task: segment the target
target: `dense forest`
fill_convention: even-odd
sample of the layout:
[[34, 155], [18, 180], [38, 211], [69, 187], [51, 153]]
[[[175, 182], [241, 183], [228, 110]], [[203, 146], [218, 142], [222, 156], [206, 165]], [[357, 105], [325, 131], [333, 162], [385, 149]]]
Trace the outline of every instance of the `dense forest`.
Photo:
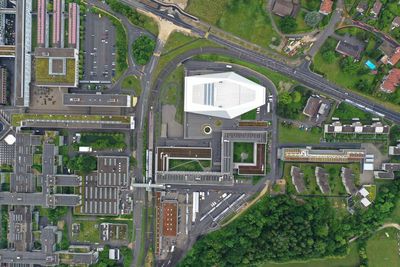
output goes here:
[[348, 249], [348, 240], [354, 237], [366, 238], [375, 230], [392, 211], [400, 191], [400, 181], [396, 180], [388, 186], [384, 185], [379, 186], [379, 193], [374, 205], [368, 209], [360, 209], [353, 215], [337, 216], [328, 198], [303, 198], [287, 195], [282, 195], [274, 197], [266, 196], [251, 208], [241, 217], [222, 229], [200, 238], [179, 266], [183, 267], [208, 266], [250, 266], [265, 261], [274, 261], [278, 262], [287, 260], [317, 258], [329, 256], [337, 256], [346, 254]]

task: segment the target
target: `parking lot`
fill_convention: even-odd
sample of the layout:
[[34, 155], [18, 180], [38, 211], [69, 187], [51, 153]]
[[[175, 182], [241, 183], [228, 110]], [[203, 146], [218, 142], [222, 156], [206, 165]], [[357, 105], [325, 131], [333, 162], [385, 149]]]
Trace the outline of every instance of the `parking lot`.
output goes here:
[[85, 61], [83, 81], [111, 82], [112, 77], [115, 73], [115, 28], [109, 20], [109, 19], [103, 16], [100, 18], [98, 14], [94, 14], [89, 12], [86, 16], [85, 25], [85, 42], [84, 47]]
[[88, 175], [85, 180], [84, 193], [83, 207], [81, 212], [85, 214], [97, 214], [118, 215], [118, 194], [119, 196], [118, 188], [114, 187], [98, 187], [96, 182], [97, 178], [95, 175]]

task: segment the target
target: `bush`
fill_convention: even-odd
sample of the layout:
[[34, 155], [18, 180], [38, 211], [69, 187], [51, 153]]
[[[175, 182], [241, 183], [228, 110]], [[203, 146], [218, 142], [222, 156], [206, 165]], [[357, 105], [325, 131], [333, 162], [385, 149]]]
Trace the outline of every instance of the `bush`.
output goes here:
[[298, 26], [296, 21], [293, 17], [289, 16], [284, 16], [279, 22], [279, 26], [282, 32], [285, 33], [289, 33], [293, 32], [297, 29], [297, 25]]
[[154, 51], [156, 46], [156, 42], [152, 39], [146, 35], [142, 35], [137, 39], [134, 42], [132, 46], [133, 54], [133, 56], [136, 62], [140, 65], [144, 65], [148, 63], [149, 62]]
[[92, 156], [84, 155], [80, 155], [77, 157], [73, 158], [69, 160], [68, 165], [67, 165], [69, 169], [80, 172], [82, 174], [87, 174], [91, 172], [92, 171], [96, 170], [97, 166], [97, 161], [96, 157]]
[[308, 12], [305, 17], [305, 23], [309, 26], [313, 28], [317, 26], [320, 23], [321, 19], [321, 15], [320, 13], [316, 11], [311, 11], [313, 12]]

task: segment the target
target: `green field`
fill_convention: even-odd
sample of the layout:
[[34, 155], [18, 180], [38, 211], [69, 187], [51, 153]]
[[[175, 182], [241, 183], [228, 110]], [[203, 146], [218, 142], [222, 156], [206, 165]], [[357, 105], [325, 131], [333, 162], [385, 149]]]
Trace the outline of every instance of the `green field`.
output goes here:
[[266, 11], [266, 1], [262, 0], [253, 0], [249, 1], [243, 0], [205, 0], [201, 1], [195, 0], [190, 0], [186, 9], [190, 13], [211, 24], [215, 25], [224, 30], [256, 44], [267, 47], [271, 44], [274, 39], [278, 39], [278, 34], [273, 30], [270, 19]]
[[135, 96], [139, 97], [141, 95], [142, 89], [140, 84], [140, 80], [135, 76], [131, 75], [133, 76], [128, 76], [123, 80], [121, 85], [122, 89], [129, 89], [134, 91]]
[[332, 116], [332, 117], [336, 117], [340, 119], [340, 121], [345, 122], [351, 122], [353, 118], [357, 118], [364, 123], [371, 123], [372, 121], [372, 115], [358, 108], [346, 103], [347, 102], [341, 102], [335, 110]]
[[297, 83], [296, 81], [292, 80], [286, 76], [282, 75], [267, 68], [262, 67], [256, 64], [255, 64], [235, 58], [227, 56], [212, 54], [203, 54], [195, 57], [195, 59], [202, 60], [210, 61], [223, 62], [235, 64], [243, 66], [248, 68], [263, 75], [272, 81], [279, 91], [280, 89], [281, 91], [280, 84], [281, 82], [288, 83], [292, 85]]
[[183, 116], [184, 110], [183, 112], [184, 102], [184, 67], [180, 66], [171, 73], [167, 78], [165, 82], [161, 88], [160, 98], [161, 104], [166, 105], [172, 105], [176, 107], [175, 121], [182, 124], [183, 122]]
[[359, 258], [357, 244], [353, 243], [350, 245], [350, 249], [348, 255], [342, 258], [336, 257], [329, 257], [322, 259], [317, 259], [301, 262], [274, 263], [270, 262], [266, 262], [257, 266], [260, 267], [359, 267]]
[[88, 242], [92, 243], [99, 242], [100, 240], [100, 228], [99, 230], [100, 225], [95, 221], [74, 221], [74, 223], [79, 223], [80, 225], [80, 231], [78, 235], [74, 235], [72, 238], [73, 241], [82, 242]]
[[287, 125], [283, 125], [281, 122], [279, 125], [279, 142], [282, 143], [306, 144], [318, 144], [323, 136], [322, 130], [321, 128], [317, 128], [315, 127], [308, 131], [304, 130], [305, 129], [300, 129], [297, 127]]
[[315, 167], [319, 166], [325, 169], [329, 176], [328, 178], [331, 192], [330, 195], [345, 195], [347, 194], [343, 185], [340, 174], [342, 166], [351, 168], [355, 175], [357, 184], [360, 173], [360, 167], [356, 164], [308, 164], [304, 163], [300, 164], [292, 164], [286, 163], [284, 166], [284, 177], [287, 182], [287, 188], [288, 192], [292, 193], [296, 192], [291, 180], [290, 169], [291, 171], [291, 166], [295, 166], [299, 167], [304, 174], [304, 179], [306, 190], [303, 194], [314, 194], [318, 195], [322, 194], [316, 181], [315, 172]]
[[207, 160], [191, 160], [181, 159], [183, 160], [177, 159], [169, 159], [169, 170], [172, 171], [199, 171], [197, 172], [203, 171], [211, 166], [211, 161]]
[[65, 75], [49, 75], [49, 58], [36, 58], [35, 61], [36, 62], [35, 67], [35, 75], [36, 83], [42, 85], [65, 84], [69, 84], [74, 85], [76, 76], [75, 73], [75, 60], [68, 58], [66, 61], [66, 71]]
[[240, 118], [242, 120], [256, 120], [257, 113], [257, 109], [253, 109], [253, 110], [247, 112], [241, 115]]
[[[371, 238], [367, 242], [367, 247], [368, 267], [394, 266], [400, 266], [400, 261], [398, 241], [399, 240], [398, 236], [399, 232], [396, 228], [388, 228], [382, 230], [378, 232]], [[386, 236], [386, 232], [390, 236], [388, 237]]]
[[173, 32], [169, 37], [164, 47], [163, 53], [161, 54], [158, 65], [154, 71], [153, 77], [157, 78], [160, 73], [165, 67], [169, 62], [179, 55], [184, 53], [190, 50], [202, 47], [220, 47], [220, 46], [206, 39], [193, 37], [177, 32]]
[[117, 132], [113, 133], [101, 133], [89, 132], [88, 132], [81, 133], [81, 135], [80, 141], [76, 146], [77, 149], [79, 146], [89, 146], [96, 150], [119, 149], [124, 149], [126, 148], [125, 139], [125, 135], [126, 134]]
[[253, 154], [254, 152], [254, 143], [244, 143], [236, 142], [234, 143], [233, 152], [233, 162], [236, 162], [241, 163], [239, 162], [248, 163], [253, 163], [254, 159], [253, 160], [254, 156]]
[[[301, 33], [308, 32], [312, 30], [312, 28], [306, 24], [304, 19], [306, 14], [307, 14], [307, 11], [303, 10], [300, 10], [296, 16], [295, 18], [297, 25], [296, 29], [295, 30], [291, 32], [286, 32], [289, 33]], [[273, 15], [273, 19], [274, 19], [279, 28], [280, 22], [282, 19], [282, 18], [276, 15]]]

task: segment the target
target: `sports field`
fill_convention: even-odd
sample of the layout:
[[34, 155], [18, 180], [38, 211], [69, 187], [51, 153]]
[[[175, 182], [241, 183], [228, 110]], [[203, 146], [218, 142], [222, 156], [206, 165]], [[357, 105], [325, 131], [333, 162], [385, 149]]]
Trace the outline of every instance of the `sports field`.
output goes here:
[[367, 265], [370, 267], [395, 266], [400, 266], [400, 262], [399, 249], [398, 243], [400, 239], [400, 233], [397, 229], [393, 228], [386, 228], [376, 233], [373, 237], [368, 240], [367, 245], [367, 255], [369, 264]]

